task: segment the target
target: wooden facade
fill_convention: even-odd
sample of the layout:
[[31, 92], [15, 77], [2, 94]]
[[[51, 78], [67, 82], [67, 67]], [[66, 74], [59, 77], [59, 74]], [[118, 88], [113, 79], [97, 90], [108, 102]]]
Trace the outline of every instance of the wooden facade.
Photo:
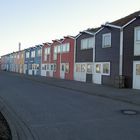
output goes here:
[[59, 40], [55, 40], [51, 43], [44, 43], [43, 46], [39, 45], [20, 51], [5, 55], [1, 57], [1, 68], [4, 70], [22, 73], [33, 75], [38, 75], [63, 79], [73, 80], [87, 82], [92, 82], [96, 84], [102, 84], [112, 86], [116, 86], [116, 83], [119, 84], [118, 87], [123, 87], [131, 88], [140, 89], [139, 82], [140, 84], [140, 11], [139, 11], [120, 19], [113, 22], [107, 23], [98, 28], [94, 28], [85, 30], [81, 32], [75, 37], [67, 36]]

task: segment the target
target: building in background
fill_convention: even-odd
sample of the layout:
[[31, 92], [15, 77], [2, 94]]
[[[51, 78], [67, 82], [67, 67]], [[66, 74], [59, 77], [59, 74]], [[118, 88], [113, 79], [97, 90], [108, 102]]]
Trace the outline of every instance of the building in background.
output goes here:
[[60, 72], [60, 78], [62, 79], [73, 80], [74, 78], [74, 53], [75, 41], [75, 37], [71, 36], [67, 36], [65, 37], [64, 38], [61, 43], [60, 51], [59, 52], [59, 47], [57, 51], [58, 51], [57, 56], [58, 54], [58, 59], [60, 59], [60, 60], [56, 62], [60, 62], [61, 63], [56, 65], [60, 65], [60, 69], [58, 69]]
[[44, 43], [42, 49], [42, 57], [41, 72], [41, 76], [43, 76], [52, 77], [53, 73], [51, 70], [51, 43]]
[[74, 76], [74, 80], [78, 81], [87, 82], [91, 82], [93, 81], [92, 77], [93, 73], [93, 64], [95, 60], [94, 61], [95, 55], [95, 36], [94, 38], [95, 33], [101, 28], [96, 28], [94, 29], [89, 29], [79, 33], [76, 37], [76, 41], [75, 54], [75, 63]]
[[20, 74], [24, 73], [24, 61], [25, 57], [24, 59], [25, 53], [25, 52], [26, 51], [23, 50], [19, 51], [19, 73], [22, 73]]
[[27, 74], [28, 76], [29, 72], [29, 69], [31, 69], [30, 62], [31, 52], [31, 48], [27, 48], [26, 50], [25, 48], [25, 52], [24, 56], [25, 54], [24, 59], [24, 74]]
[[58, 55], [60, 51], [61, 45], [61, 41], [63, 40], [53, 40], [53, 43], [51, 45], [51, 54], [50, 69], [50, 77], [60, 78], [60, 55]]
[[35, 48], [35, 54], [34, 65], [32, 66], [32, 70], [34, 70], [34, 75], [41, 75], [41, 71], [42, 57], [42, 49], [43, 45], [36, 45]]
[[41, 59], [42, 55], [42, 45], [37, 45], [34, 47], [32, 47], [25, 50], [25, 57], [24, 61], [25, 59], [24, 68], [24, 73], [31, 75], [41, 75], [41, 65], [42, 57]]
[[7, 71], [11, 71], [21, 73], [32, 75], [39, 75], [64, 79], [74, 80], [86, 82], [92, 82], [96, 84], [102, 84], [106, 85], [115, 86], [118, 84], [118, 87], [125, 87], [129, 88], [140, 89], [140, 34], [140, 11], [139, 11], [120, 19], [110, 23], [107, 23], [98, 28], [88, 29], [81, 32], [75, 38], [71, 36], [64, 37], [64, 38], [59, 40], [55, 40], [51, 43], [44, 43], [44, 45], [37, 45], [33, 47], [20, 51], [21, 44], [19, 42], [19, 51], [8, 54], [1, 57], [1, 69]]

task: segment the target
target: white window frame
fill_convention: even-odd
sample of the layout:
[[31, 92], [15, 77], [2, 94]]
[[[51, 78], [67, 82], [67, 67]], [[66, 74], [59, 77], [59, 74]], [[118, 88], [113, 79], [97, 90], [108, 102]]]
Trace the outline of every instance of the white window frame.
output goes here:
[[[110, 62], [96, 62], [95, 67], [95, 73], [98, 74], [109, 76], [110, 76]], [[109, 66], [109, 73], [105, 73], [103, 72], [103, 68], [104, 64], [108, 64]], [[96, 70], [96, 65], [100, 65], [100, 73], [97, 73]]]
[[[93, 66], [93, 64], [89, 63], [88, 62], [86, 69], [87, 67], [86, 71], [88, 74], [92, 74]], [[91, 71], [89, 73], [88, 69], [88, 65], [92, 66], [91, 67]]]
[[81, 64], [77, 63], [76, 64], [76, 65], [75, 69], [76, 67], [75, 71], [78, 72], [76, 73], [81, 72]]
[[34, 50], [32, 51], [31, 52], [31, 58], [35, 58], [35, 50]]
[[[95, 73], [98, 74], [102, 74], [102, 63], [98, 62], [96, 63], [95, 64]], [[100, 65], [100, 70], [101, 71], [97, 72], [96, 67], [97, 69], [96, 65]]]
[[87, 39], [82, 39], [81, 42], [81, 50], [83, 50], [87, 49], [88, 39], [86, 38]]
[[50, 47], [46, 48], [45, 47], [44, 54], [44, 60], [47, 61], [47, 56], [50, 55]]
[[[103, 62], [102, 65], [102, 69], [101, 67], [102, 71], [102, 75], [105, 75], [110, 76], [110, 62]], [[108, 64], [109, 66], [109, 72], [108, 73], [104, 73], [103, 70], [104, 66], [103, 68], [104, 64]]]
[[[137, 38], [138, 34], [136, 33], [139, 33], [140, 34], [140, 26], [138, 27], [136, 27], [135, 30], [135, 41], [136, 43], [140, 43], [140, 40], [136, 40], [138, 39]], [[139, 39], [140, 39], [140, 35], [139, 35]], [[139, 32], [138, 32], [138, 31], [139, 31]]]
[[40, 57], [42, 53], [40, 48], [39, 50], [38, 48], [37, 52], [37, 56]]
[[[105, 33], [107, 34], [103, 34], [102, 37], [102, 48], [107, 48], [111, 47], [111, 39], [112, 41], [111, 37], [111, 33]], [[106, 43], [105, 38], [108, 37], [109, 37], [110, 40], [108, 42], [110, 43], [106, 44], [104, 43]]]
[[57, 53], [61, 53], [61, 45], [58, 45], [57, 48]]
[[89, 37], [91, 38], [86, 38], [81, 40], [81, 50], [83, 50], [90, 49], [94, 47], [94, 37]]
[[58, 50], [57, 46], [54, 46], [54, 51], [53, 56], [53, 60], [57, 60], [57, 54]]
[[140, 26], [138, 26], [134, 28], [134, 56], [140, 56], [140, 40], [137, 40], [137, 38], [138, 34], [136, 34], [140, 32]]
[[70, 50], [70, 43], [66, 43], [65, 46], [65, 52], [69, 52]]
[[26, 58], [29, 58], [29, 52], [26, 52]]
[[[70, 64], [69, 63], [65, 63], [65, 71], [66, 73], [70, 73]], [[68, 68], [68, 71], [66, 71], [67, 69]], [[69, 67], [67, 67], [67, 66], [68, 66]]]

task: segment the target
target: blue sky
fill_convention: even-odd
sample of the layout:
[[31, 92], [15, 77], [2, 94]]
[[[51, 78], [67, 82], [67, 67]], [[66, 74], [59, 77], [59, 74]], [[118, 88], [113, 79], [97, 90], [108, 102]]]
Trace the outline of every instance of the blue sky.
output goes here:
[[110, 22], [114, 20], [118, 19], [134, 12], [140, 10], [140, 0], [119, 0], [115, 1], [111, 0], [0, 0], [0, 56], [18, 50], [18, 43], [21, 42], [21, 47], [22, 49], [46, 42], [50, 42], [54, 39], [59, 39], [66, 35], [77, 35], [81, 31], [90, 28], [97, 27], [106, 22]]

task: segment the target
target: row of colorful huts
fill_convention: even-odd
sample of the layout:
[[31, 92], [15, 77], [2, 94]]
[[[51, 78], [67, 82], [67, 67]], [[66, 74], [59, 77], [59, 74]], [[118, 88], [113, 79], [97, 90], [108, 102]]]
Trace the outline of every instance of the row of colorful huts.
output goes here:
[[76, 36], [65, 36], [64, 38], [57, 40], [52, 40], [52, 43], [45, 43], [9, 54], [5, 55], [1, 57], [1, 69], [4, 70], [32, 75], [39, 75], [49, 77], [80, 81], [87, 82], [92, 82], [97, 84], [101, 84], [122, 87], [132, 88], [136, 89], [140, 89], [140, 11], [137, 12], [115, 21], [110, 23], [107, 23], [98, 28], [94, 28], [85, 30], [81, 32]]

